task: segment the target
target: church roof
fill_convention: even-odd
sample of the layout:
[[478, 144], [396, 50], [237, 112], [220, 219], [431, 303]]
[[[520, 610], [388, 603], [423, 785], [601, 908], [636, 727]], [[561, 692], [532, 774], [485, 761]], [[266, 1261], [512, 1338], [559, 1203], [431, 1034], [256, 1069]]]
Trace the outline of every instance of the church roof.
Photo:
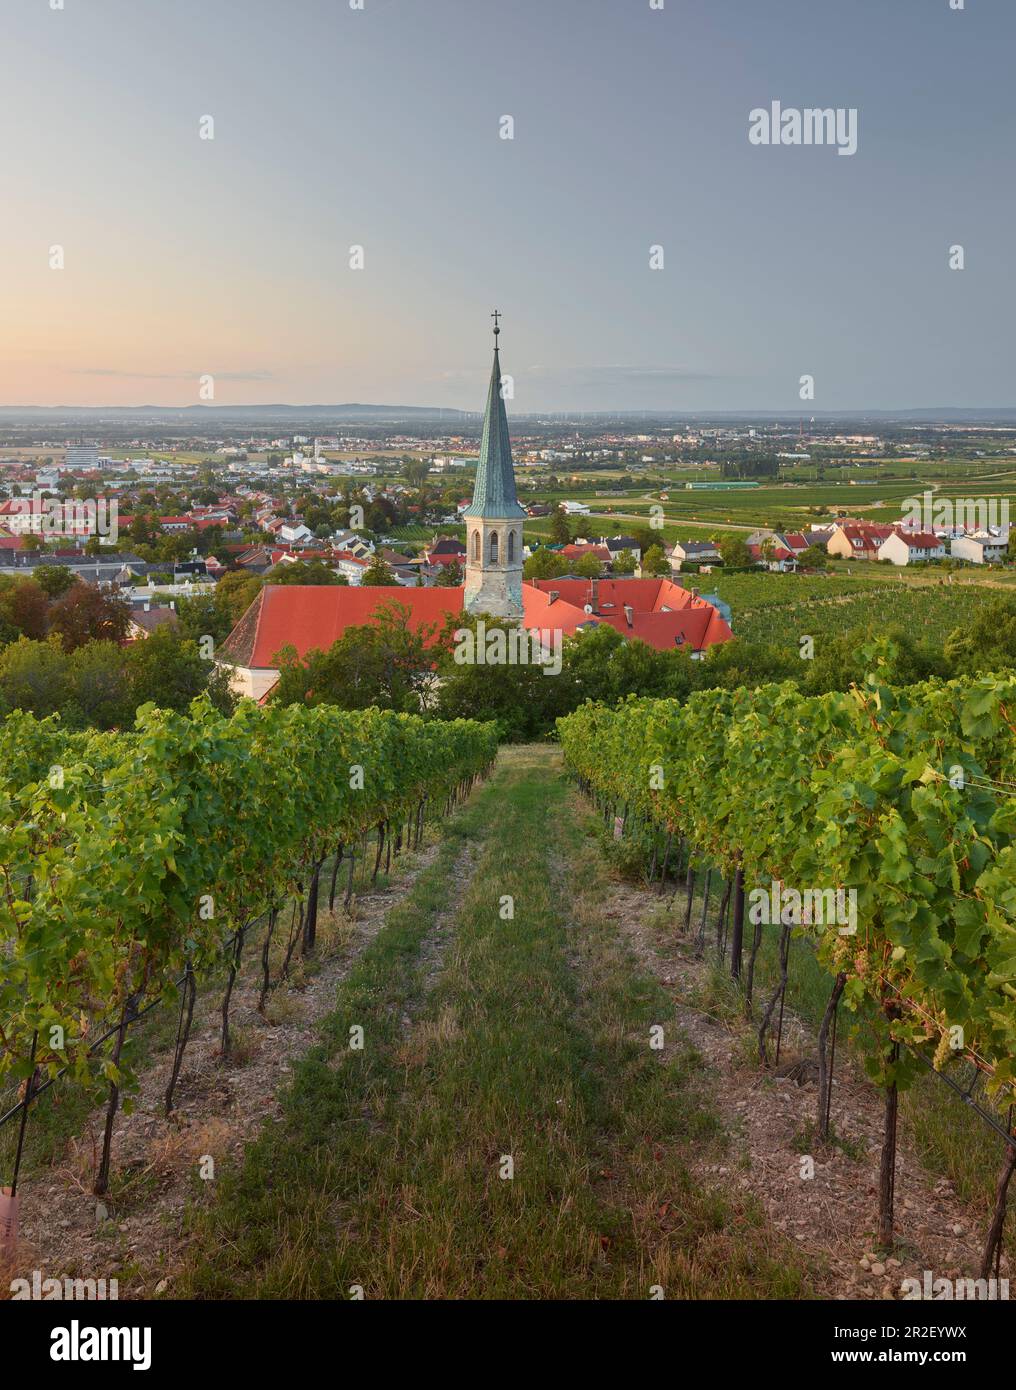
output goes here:
[[[373, 622], [380, 605], [396, 603], [410, 611], [410, 628], [431, 627], [442, 630], [448, 617], [463, 613], [463, 587], [337, 586], [267, 585], [261, 590], [219, 651], [220, 658], [243, 667], [268, 670], [277, 666], [276, 655], [286, 645], [293, 646], [301, 659], [312, 649], [327, 650], [348, 628]], [[524, 628], [558, 629], [568, 636], [587, 624], [608, 623], [628, 639], [635, 638], [663, 651], [680, 645], [696, 652], [731, 639], [731, 629], [712, 605], [667, 579], [559, 579], [523, 582]]]
[[557, 629], [570, 636], [583, 626], [607, 623], [627, 639], [636, 638], [661, 651], [681, 646], [690, 651], [701, 651], [732, 639], [732, 630], [717, 610], [710, 604], [676, 583], [663, 578], [587, 579], [559, 578], [524, 582], [523, 591], [525, 606], [524, 626]]
[[326, 651], [351, 627], [371, 624], [382, 605], [397, 603], [410, 611], [410, 628], [415, 631], [424, 626], [443, 628], [447, 616], [462, 613], [463, 587], [347, 586], [265, 585], [218, 652], [226, 661], [259, 670], [277, 667], [276, 654], [285, 646], [293, 646], [301, 659], [312, 649]]
[[505, 406], [501, 391], [501, 373], [498, 349], [495, 342], [493, 366], [490, 381], [472, 503], [463, 511], [462, 516], [489, 519], [522, 519], [526, 514], [518, 502]]

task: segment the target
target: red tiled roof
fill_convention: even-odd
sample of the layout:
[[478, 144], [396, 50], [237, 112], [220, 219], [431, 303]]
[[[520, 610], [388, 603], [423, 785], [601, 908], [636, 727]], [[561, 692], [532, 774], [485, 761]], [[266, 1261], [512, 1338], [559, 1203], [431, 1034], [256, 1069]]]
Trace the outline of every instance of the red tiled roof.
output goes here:
[[559, 553], [569, 559], [577, 559], [590, 554], [605, 563], [610, 562], [612, 555], [607, 546], [588, 544], [582, 545], [571, 543], [561, 547]]
[[[608, 623], [625, 637], [636, 637], [659, 650], [667, 650], [683, 644], [696, 651], [732, 639], [732, 631], [713, 606], [671, 580], [655, 578], [629, 579], [595, 580], [597, 600], [593, 606], [593, 584], [592, 580], [555, 579], [524, 582], [524, 626], [550, 628], [571, 636], [582, 623]], [[624, 611], [625, 605], [633, 609], [631, 627]], [[552, 604], [548, 599], [551, 591], [560, 595]], [[594, 613], [584, 612], [587, 605], [596, 607]]]
[[411, 628], [434, 625], [442, 628], [447, 616], [462, 612], [463, 587], [408, 589], [404, 586], [268, 585], [263, 588], [220, 649], [221, 654], [243, 666], [262, 669], [274, 667], [276, 654], [285, 646], [293, 646], [302, 659], [310, 649], [328, 650], [348, 628], [368, 624], [382, 605], [397, 602], [411, 611]]
[[933, 533], [927, 532], [914, 532], [901, 530], [897, 532], [910, 548], [925, 549], [935, 549], [942, 546], [942, 539]]
[[[434, 625], [443, 628], [446, 618], [463, 612], [463, 587], [407, 588], [403, 586], [267, 586], [263, 588], [220, 649], [222, 656], [243, 666], [263, 669], [275, 666], [275, 656], [285, 645], [294, 647], [301, 658], [312, 649], [327, 650], [348, 628], [370, 623], [381, 605], [395, 602], [410, 610], [412, 629]], [[572, 636], [583, 623], [607, 623], [627, 638], [635, 637], [661, 651], [681, 646], [697, 651], [733, 638], [730, 628], [713, 606], [668, 579], [598, 579], [596, 614], [586, 614], [584, 605], [592, 603], [594, 581], [579, 579], [530, 580], [523, 583], [524, 627], [557, 630]], [[633, 610], [630, 627], [624, 611], [626, 605]], [[552, 603], [550, 592], [560, 595]]]

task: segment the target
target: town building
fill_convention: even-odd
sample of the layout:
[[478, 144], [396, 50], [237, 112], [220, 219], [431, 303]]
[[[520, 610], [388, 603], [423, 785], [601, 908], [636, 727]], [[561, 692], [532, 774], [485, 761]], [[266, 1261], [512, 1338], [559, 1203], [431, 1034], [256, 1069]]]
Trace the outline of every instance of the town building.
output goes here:
[[944, 558], [946, 553], [944, 542], [932, 532], [919, 532], [899, 530], [892, 532], [882, 543], [878, 551], [878, 559], [900, 566]]
[[[670, 580], [657, 578], [595, 579], [565, 578], [543, 581], [523, 581], [523, 509], [518, 503], [506, 413], [501, 391], [501, 372], [495, 325], [494, 358], [485, 411], [473, 498], [462, 514], [466, 527], [465, 582], [462, 586], [407, 587], [401, 584], [368, 587], [354, 582], [347, 586], [272, 585], [269, 579], [215, 656], [230, 667], [232, 684], [237, 693], [264, 700], [279, 678], [279, 652], [290, 647], [301, 659], [312, 650], [326, 651], [350, 628], [372, 622], [383, 605], [400, 604], [412, 630], [434, 632], [462, 613], [517, 621], [544, 642], [581, 634], [606, 623], [626, 638], [640, 640], [660, 650], [681, 649], [696, 657], [734, 634], [713, 605]], [[430, 548], [431, 558], [462, 558], [457, 548], [436, 540]], [[262, 551], [257, 548], [237, 561], [257, 573]]]

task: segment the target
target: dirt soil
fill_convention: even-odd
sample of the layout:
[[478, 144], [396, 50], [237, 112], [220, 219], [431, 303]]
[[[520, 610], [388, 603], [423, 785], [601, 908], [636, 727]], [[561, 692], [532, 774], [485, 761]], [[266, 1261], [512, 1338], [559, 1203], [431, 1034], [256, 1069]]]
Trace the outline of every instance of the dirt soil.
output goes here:
[[[901, 1280], [931, 1271], [934, 1278], [974, 1278], [978, 1273], [987, 1222], [960, 1202], [948, 1179], [937, 1179], [924, 1168], [900, 1131], [896, 1175], [896, 1251], [887, 1257], [876, 1245], [879, 1167], [885, 1101], [842, 1046], [837, 1050], [831, 1116], [836, 1145], [814, 1139], [818, 1094], [816, 1033], [786, 1010], [779, 1073], [803, 1060], [803, 1080], [759, 1069], [754, 1026], [697, 1008], [694, 1001], [709, 997], [710, 958], [697, 958], [694, 925], [689, 941], [681, 941], [685, 895], [679, 891], [668, 929], [660, 930], [661, 899], [653, 891], [616, 883], [605, 910], [623, 931], [643, 967], [669, 990], [682, 1029], [702, 1056], [709, 1073], [708, 1092], [730, 1135], [729, 1153], [719, 1162], [706, 1157], [692, 1167], [706, 1184], [749, 1191], [761, 1205], [773, 1226], [795, 1242], [819, 1270], [818, 1296], [852, 1300], [901, 1298]], [[814, 1160], [814, 1177], [802, 1178], [802, 1157]], [[1003, 1256], [1001, 1277], [1013, 1276]]]

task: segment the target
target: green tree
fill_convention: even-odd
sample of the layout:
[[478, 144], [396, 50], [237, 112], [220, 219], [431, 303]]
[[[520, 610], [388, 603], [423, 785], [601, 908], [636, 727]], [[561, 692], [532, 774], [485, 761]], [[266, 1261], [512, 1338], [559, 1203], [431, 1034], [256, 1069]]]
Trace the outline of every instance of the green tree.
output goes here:
[[32, 577], [35, 582], [45, 593], [49, 599], [54, 599], [63, 595], [77, 580], [77, 576], [70, 568], [59, 565], [39, 565], [33, 570]]
[[718, 546], [724, 565], [730, 568], [743, 568], [751, 566], [754, 562], [746, 542], [739, 536], [728, 536], [721, 539]]
[[1004, 595], [992, 596], [979, 606], [974, 617], [965, 627], [954, 630], [946, 639], [944, 651], [952, 675], [960, 676], [1013, 668], [1016, 664], [1016, 596]]
[[603, 573], [603, 563], [595, 554], [588, 552], [579, 557], [572, 568], [575, 574], [587, 578], [597, 578]]
[[320, 559], [309, 561], [300, 560], [289, 563], [281, 563], [274, 567], [266, 579], [267, 583], [273, 585], [315, 585], [324, 586], [347, 585], [348, 579], [331, 568]]
[[643, 575], [656, 576], [669, 576], [671, 572], [671, 566], [661, 546], [657, 544], [650, 547], [647, 551], [643, 552], [641, 566]]
[[612, 562], [612, 570], [615, 575], [633, 575], [637, 565], [636, 556], [628, 549], [624, 549], [614, 556]]
[[125, 653], [123, 664], [131, 711], [150, 701], [161, 707], [186, 712], [191, 701], [206, 691], [217, 709], [228, 714], [236, 703], [229, 685], [229, 672], [212, 661], [201, 657], [197, 642], [185, 636], [180, 629], [165, 625], [156, 629], [150, 636], [130, 644]]
[[265, 582], [261, 576], [249, 573], [240, 568], [224, 575], [217, 583], [214, 596], [216, 604], [230, 619], [230, 630], [248, 609]]
[[559, 577], [569, 572], [569, 565], [567, 560], [564, 556], [545, 547], [541, 546], [534, 550], [524, 565], [524, 578], [536, 580]]
[[442, 566], [435, 582], [435, 587], [457, 587], [463, 583], [463, 575], [461, 567], [457, 560]]
[[549, 520], [550, 536], [553, 543], [561, 545], [570, 544], [572, 537], [567, 516], [562, 507], [558, 506], [551, 512]]
[[0, 652], [0, 705], [6, 714], [18, 709], [42, 718], [57, 712], [68, 702], [69, 688], [68, 674], [69, 658], [57, 636], [43, 642], [22, 637]]
[[361, 709], [373, 706], [404, 712], [419, 712], [433, 683], [432, 665], [437, 651], [427, 650], [437, 633], [435, 625], [413, 628], [411, 610], [397, 602], [380, 605], [372, 623], [349, 628], [327, 651], [313, 650], [301, 660], [290, 646], [276, 656], [281, 675], [272, 699], [284, 704], [333, 704], [346, 709]]
[[361, 576], [361, 585], [373, 587], [380, 586], [394, 586], [397, 582], [395, 576], [391, 568], [379, 553], [375, 553]]

